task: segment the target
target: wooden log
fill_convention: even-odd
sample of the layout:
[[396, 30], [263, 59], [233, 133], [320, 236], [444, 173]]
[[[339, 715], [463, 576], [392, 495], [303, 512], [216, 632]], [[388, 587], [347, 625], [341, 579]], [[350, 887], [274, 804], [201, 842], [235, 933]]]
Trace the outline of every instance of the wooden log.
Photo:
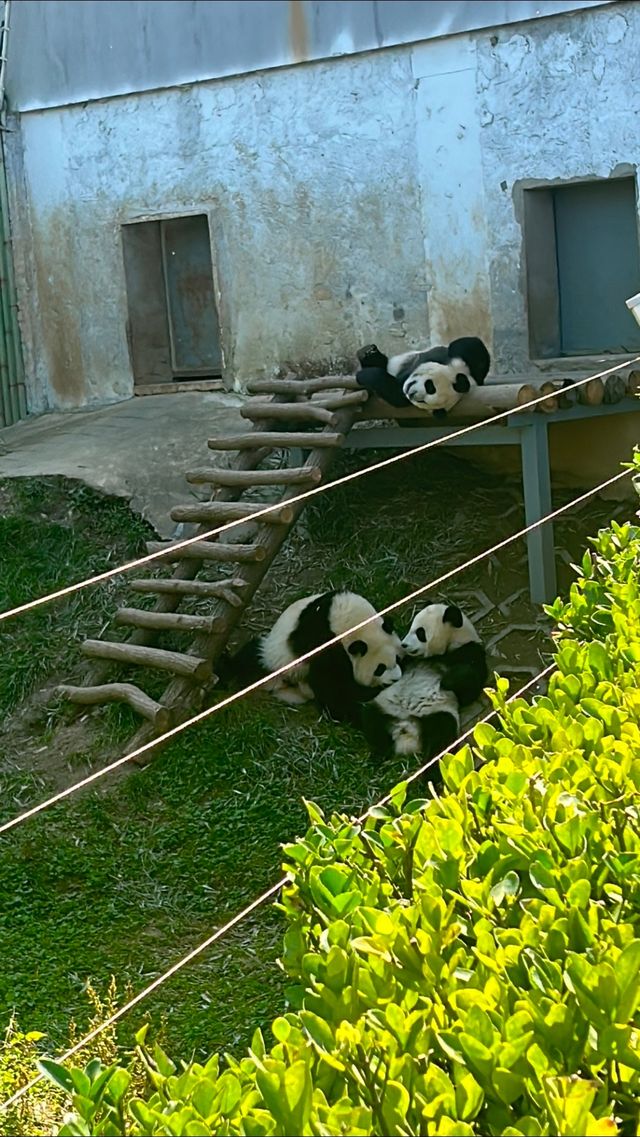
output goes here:
[[287, 379], [279, 380], [261, 379], [249, 381], [246, 385], [248, 392], [252, 394], [308, 395], [318, 391], [333, 390], [362, 390], [354, 376], [329, 376], [310, 379]]
[[335, 415], [325, 408], [306, 402], [283, 404], [278, 404], [266, 402], [256, 402], [247, 404], [241, 408], [240, 413], [242, 417], [255, 422], [266, 420], [277, 422], [305, 423], [318, 423], [334, 427], [336, 423]]
[[[527, 383], [519, 387], [516, 396], [516, 406], [521, 407], [525, 406], [540, 396], [540, 390], [532, 384]], [[533, 413], [538, 408], [534, 406], [530, 408]]]
[[203, 683], [212, 677], [212, 663], [207, 659], [157, 648], [124, 643], [88, 639], [81, 646], [82, 653], [91, 658], [109, 660], [113, 662], [132, 664], [170, 672], [175, 675]]
[[601, 378], [595, 378], [577, 388], [578, 396], [578, 401], [583, 405], [597, 406], [602, 404], [604, 396], [604, 385]]
[[558, 410], [559, 404], [556, 386], [551, 382], [544, 382], [540, 388], [539, 395], [548, 395], [549, 397], [537, 405], [537, 409], [543, 413], [552, 413]]
[[244, 601], [233, 589], [243, 587], [245, 582], [239, 578], [224, 579], [216, 582], [192, 580], [183, 580], [172, 577], [170, 578], [156, 578], [133, 580], [128, 582], [130, 588], [134, 591], [146, 593], [155, 593], [160, 595], [191, 596], [203, 598], [221, 598], [233, 607], [242, 607]]
[[259, 445], [274, 448], [302, 448], [309, 449], [338, 447], [343, 445], [345, 438], [343, 434], [328, 432], [264, 432], [260, 434], [252, 433], [209, 439], [208, 444], [209, 449], [221, 451], [251, 449]]
[[216, 619], [208, 616], [179, 613], [164, 613], [127, 607], [122, 607], [117, 610], [115, 617], [116, 624], [140, 628], [147, 628], [162, 631], [201, 631], [210, 633], [218, 629], [221, 618]]
[[620, 373], [615, 373], [607, 376], [604, 380], [604, 388], [603, 403], [609, 405], [617, 404], [626, 397], [628, 388], [628, 377]]
[[201, 560], [222, 562], [249, 563], [262, 560], [265, 554], [258, 544], [224, 544], [218, 541], [195, 541], [185, 547], [176, 549], [172, 556], [171, 551], [176, 542], [171, 541], [147, 542], [146, 547], [149, 552], [167, 551], [166, 561], [170, 562], [178, 560]]
[[605, 385], [601, 378], [591, 379], [585, 383], [575, 379], [565, 378], [558, 394], [558, 403], [564, 409], [577, 403], [584, 405], [600, 405], [604, 399]]
[[369, 392], [361, 387], [359, 390], [342, 394], [330, 395], [314, 395], [312, 399], [313, 403], [333, 411], [339, 411], [346, 407], [353, 406], [365, 403], [369, 397]]
[[217, 486], [249, 488], [255, 486], [265, 486], [301, 484], [318, 484], [321, 479], [321, 472], [316, 468], [296, 467], [268, 470], [244, 471], [226, 468], [205, 467], [186, 473], [186, 480], [191, 484], [209, 484]]
[[83, 687], [68, 685], [59, 685], [57, 691], [73, 703], [85, 706], [91, 706], [114, 702], [122, 702], [128, 705], [144, 718], [151, 722], [156, 730], [163, 733], [171, 727], [171, 712], [168, 708], [157, 702], [135, 685], [128, 683], [111, 683], [102, 685]]
[[[172, 519], [178, 522], [199, 522], [203, 524], [232, 521], [251, 521], [253, 515], [266, 508], [269, 503], [250, 503], [241, 501], [237, 503], [210, 501], [178, 506], [172, 509], [170, 515]], [[289, 524], [293, 516], [291, 507], [280, 506], [274, 501], [272, 511], [257, 519], [260, 523], [275, 524]]]

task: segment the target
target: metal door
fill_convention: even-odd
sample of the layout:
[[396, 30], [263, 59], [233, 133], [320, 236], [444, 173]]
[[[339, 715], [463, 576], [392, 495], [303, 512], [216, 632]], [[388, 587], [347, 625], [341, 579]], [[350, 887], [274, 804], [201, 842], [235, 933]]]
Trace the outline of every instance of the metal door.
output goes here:
[[566, 186], [553, 190], [560, 307], [560, 337], [562, 354], [573, 355], [607, 352], [630, 352], [640, 350], [640, 328], [625, 305], [626, 298], [640, 290], [640, 263], [635, 178], [621, 178]]
[[175, 378], [204, 375], [220, 375], [222, 370], [219, 322], [215, 299], [208, 222], [204, 215], [161, 221], [162, 245], [167, 301], [172, 370]]

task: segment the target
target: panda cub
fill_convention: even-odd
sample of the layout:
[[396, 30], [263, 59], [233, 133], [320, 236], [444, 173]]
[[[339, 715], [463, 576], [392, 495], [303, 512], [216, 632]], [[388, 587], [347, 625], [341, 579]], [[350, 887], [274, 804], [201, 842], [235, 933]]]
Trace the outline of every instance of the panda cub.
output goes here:
[[484, 343], [478, 337], [462, 337], [451, 342], [448, 347], [438, 346], [429, 350], [404, 353], [388, 358], [373, 344], [356, 353], [362, 369], [356, 374], [357, 382], [367, 390], [378, 395], [391, 405], [398, 407], [413, 405], [430, 413], [435, 417], [444, 417], [473, 386], [483, 384], [490, 367], [490, 355]]
[[388, 687], [361, 709], [361, 724], [374, 756], [382, 757], [390, 752], [398, 756], [421, 755], [427, 758], [435, 756], [454, 742], [459, 732], [459, 707], [476, 701], [488, 681], [487, 653], [473, 624], [456, 605], [430, 604], [417, 614], [402, 645], [409, 657], [402, 678]]
[[379, 617], [354, 633], [350, 630], [364, 620], [376, 616], [376, 609], [363, 597], [353, 592], [333, 590], [306, 597], [291, 604], [279, 617], [270, 632], [249, 642], [232, 660], [233, 671], [238, 678], [251, 682], [293, 662], [296, 658], [338, 636], [342, 639], [305, 663], [294, 667], [265, 686], [275, 697], [291, 705], [299, 705], [315, 698], [319, 705], [338, 721], [359, 722], [359, 705], [375, 695], [379, 689], [400, 679], [402, 648], [389, 620]]

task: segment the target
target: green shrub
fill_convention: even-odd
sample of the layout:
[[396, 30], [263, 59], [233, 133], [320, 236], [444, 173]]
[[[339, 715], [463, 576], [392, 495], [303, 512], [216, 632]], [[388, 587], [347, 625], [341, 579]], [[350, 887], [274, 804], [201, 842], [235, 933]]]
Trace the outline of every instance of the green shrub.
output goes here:
[[[62, 1116], [62, 1095], [59, 1090], [48, 1083], [40, 1083], [30, 1094], [26, 1095], [12, 1108], [0, 1115], [0, 1137], [12, 1137], [19, 1132], [35, 1137], [44, 1137], [52, 1132]], [[44, 1036], [38, 1031], [23, 1033], [13, 1018], [9, 1023], [0, 1042], [0, 1101], [4, 1101], [33, 1077], [34, 1064], [38, 1056], [38, 1046]]]
[[442, 761], [445, 791], [440, 798], [407, 802], [403, 785], [396, 789], [391, 804], [360, 825], [340, 815], [327, 819], [312, 805], [307, 837], [284, 849], [290, 882], [282, 901], [289, 922], [282, 963], [290, 979], [289, 1012], [271, 1025], [275, 1043], [268, 1051], [259, 1031], [246, 1058], [175, 1067], [159, 1047], [148, 1048], [143, 1030], [138, 1039], [149, 1082], [147, 1098], [132, 1095], [126, 1070], [92, 1061], [84, 1070], [48, 1066], [48, 1072], [73, 1098], [74, 1118], [60, 1131], [65, 1134], [407, 1134], [452, 1135], [637, 1134], [640, 1097], [640, 602], [638, 583], [640, 529], [614, 525], [596, 539], [568, 601], [550, 608], [559, 627], [555, 669], [544, 697], [507, 704], [506, 683], [500, 680], [493, 696], [498, 724], [477, 726], [473, 743]]

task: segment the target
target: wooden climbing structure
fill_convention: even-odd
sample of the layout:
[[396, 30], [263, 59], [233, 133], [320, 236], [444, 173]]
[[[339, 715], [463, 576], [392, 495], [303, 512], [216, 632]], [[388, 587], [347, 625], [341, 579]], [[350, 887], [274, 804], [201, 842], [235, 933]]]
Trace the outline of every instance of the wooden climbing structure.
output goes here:
[[[175, 522], [195, 525], [204, 538], [170, 552], [177, 541], [149, 542], [148, 551], [166, 550], [166, 555], [152, 567], [176, 565], [171, 575], [128, 581], [132, 591], [157, 597], [153, 608], [119, 607], [114, 623], [131, 629], [128, 640], [88, 639], [81, 649], [91, 662], [87, 686], [64, 685], [58, 689], [73, 703], [88, 706], [122, 701], [140, 714], [145, 722], [132, 741], [132, 750], [185, 719], [200, 704], [204, 693], [215, 681], [215, 666], [306, 503], [294, 501], [301, 491], [320, 485], [327, 477], [337, 451], [345, 444], [359, 449], [367, 445], [406, 447], [437, 436], [443, 440], [457, 424], [489, 419], [542, 395], [547, 396], [527, 420], [518, 420], [517, 429], [524, 434], [539, 435], [543, 420], [635, 408], [628, 396], [640, 391], [640, 371], [593, 380], [582, 389], [571, 390], [571, 381], [488, 384], [461, 399], [443, 429], [415, 408], [395, 409], [368, 395], [351, 376], [255, 381], [248, 386], [252, 397], [240, 411], [253, 428], [248, 433], [209, 439], [210, 450], [235, 454], [230, 464], [206, 466], [186, 473], [186, 482], [209, 491], [209, 500], [192, 501], [171, 510]], [[153, 697], [135, 682], [109, 679], [113, 666], [163, 671], [171, 678], [161, 696]], [[418, 426], [419, 430], [369, 430], [348, 436], [356, 421], [395, 419], [404, 427]], [[164, 632], [185, 634], [184, 651], [159, 647], [157, 641]], [[536, 532], [529, 547], [530, 571], [546, 559]], [[242, 525], [219, 538], [203, 536], [217, 525], [237, 521]], [[493, 430], [492, 442], [507, 441], [511, 422], [504, 421]], [[289, 462], [302, 452], [307, 456], [296, 465], [276, 465], [277, 456], [288, 455]], [[180, 610], [195, 602], [206, 601], [206, 613]], [[281, 494], [268, 502], [255, 500], [256, 490]], [[550, 510], [546, 499], [532, 502], [541, 517]], [[525, 508], [528, 521], [536, 518], [527, 505], [527, 479], [525, 470]], [[268, 515], [252, 518], [266, 504], [275, 506]], [[554, 548], [550, 525], [544, 540]], [[533, 479], [537, 487], [543, 471]]]
[[[117, 610], [114, 623], [132, 628], [128, 640], [88, 639], [82, 646], [82, 653], [93, 662], [87, 686], [61, 686], [58, 690], [74, 703], [88, 706], [123, 701], [140, 714], [146, 722], [131, 743], [134, 747], [183, 720], [201, 701], [204, 690], [214, 682], [215, 665], [306, 503], [291, 501], [303, 490], [319, 485], [325, 478], [336, 455], [368, 395], [349, 377], [306, 380], [255, 381], [249, 389], [259, 397], [249, 400], [240, 413], [253, 425], [249, 433], [209, 439], [209, 448], [215, 452], [236, 452], [231, 464], [208, 466], [188, 472], [186, 478], [191, 485], [210, 488], [210, 499], [174, 507], [170, 516], [178, 523], [196, 523], [203, 534], [228, 521], [247, 522], [251, 530], [250, 538], [234, 539], [235, 530], [191, 544], [171, 554], [172, 541], [148, 543], [149, 553], [164, 548], [167, 556], [153, 566], [176, 564], [171, 576], [131, 580], [128, 585], [135, 592], [157, 595], [154, 609], [124, 607]], [[153, 698], [134, 682], [108, 681], [113, 664], [162, 671], [171, 676], [161, 698]], [[252, 515], [269, 503], [242, 500], [244, 494], [265, 486], [281, 492], [278, 504], [270, 513], [253, 521]], [[184, 651], [167, 650], [156, 645], [160, 634], [168, 632], [190, 635]], [[274, 455], [304, 450], [307, 456], [302, 465], [274, 467]], [[206, 616], [179, 610], [194, 599], [211, 601]], [[212, 566], [228, 567], [218, 580], [209, 579]]]

